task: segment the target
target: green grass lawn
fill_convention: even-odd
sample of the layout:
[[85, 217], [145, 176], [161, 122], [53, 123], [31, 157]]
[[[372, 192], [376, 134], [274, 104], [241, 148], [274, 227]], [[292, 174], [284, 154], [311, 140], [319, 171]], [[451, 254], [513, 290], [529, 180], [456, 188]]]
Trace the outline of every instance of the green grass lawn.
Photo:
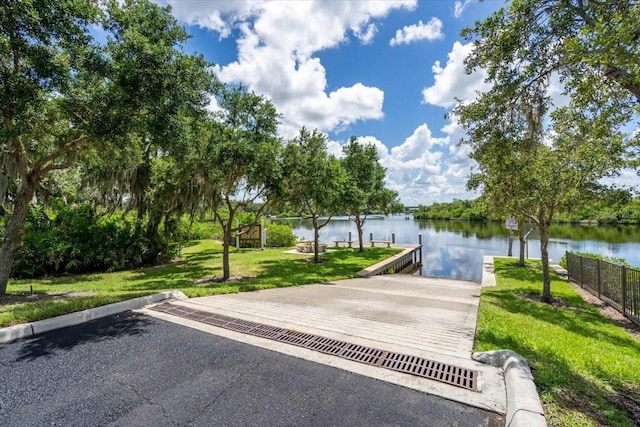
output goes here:
[[[13, 280], [8, 284], [8, 296], [0, 301], [0, 327], [37, 320], [172, 289], [178, 289], [191, 297], [291, 286], [322, 282], [354, 277], [355, 273], [401, 251], [395, 248], [367, 248], [362, 254], [346, 248], [336, 249], [321, 256], [328, 261], [317, 264], [306, 262], [310, 256], [284, 253], [285, 249], [249, 250], [231, 251], [230, 262], [232, 276], [242, 276], [247, 279], [220, 283], [213, 282], [194, 284], [195, 279], [222, 275], [222, 248], [219, 242], [206, 240], [196, 242], [182, 251], [181, 259], [169, 264], [135, 270], [97, 274], [89, 274], [32, 280]], [[34, 295], [30, 298], [21, 296], [29, 293], [32, 286]]]
[[621, 328], [602, 316], [596, 308], [587, 303], [564, 281], [552, 274], [552, 295], [565, 301], [567, 306], [542, 304], [525, 296], [531, 294], [541, 294], [542, 278], [540, 263], [531, 262], [524, 268], [517, 267], [513, 260], [495, 258], [495, 268], [497, 287], [483, 288], [475, 346], [477, 350], [511, 349], [525, 357], [531, 367], [549, 425], [554, 426], [633, 426], [640, 421], [640, 342]]

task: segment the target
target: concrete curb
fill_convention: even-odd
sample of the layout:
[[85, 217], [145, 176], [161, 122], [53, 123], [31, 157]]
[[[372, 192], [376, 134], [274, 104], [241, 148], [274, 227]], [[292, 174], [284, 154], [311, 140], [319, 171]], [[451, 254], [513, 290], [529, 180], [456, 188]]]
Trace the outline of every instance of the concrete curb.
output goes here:
[[547, 427], [543, 410], [533, 379], [530, 369], [524, 358], [511, 350], [496, 350], [484, 352], [474, 353], [473, 359], [477, 361], [498, 367], [503, 369], [507, 396], [507, 409], [505, 427]]
[[494, 257], [485, 255], [483, 258], [483, 267], [481, 283], [481, 287], [485, 287], [496, 286], [496, 280], [494, 270]]
[[80, 324], [92, 320], [131, 310], [136, 309], [168, 299], [188, 299], [181, 291], [173, 290], [119, 302], [89, 309], [56, 317], [33, 322], [29, 323], [16, 325], [0, 329], [0, 344], [5, 343], [9, 343], [16, 340], [29, 337], [57, 329]]

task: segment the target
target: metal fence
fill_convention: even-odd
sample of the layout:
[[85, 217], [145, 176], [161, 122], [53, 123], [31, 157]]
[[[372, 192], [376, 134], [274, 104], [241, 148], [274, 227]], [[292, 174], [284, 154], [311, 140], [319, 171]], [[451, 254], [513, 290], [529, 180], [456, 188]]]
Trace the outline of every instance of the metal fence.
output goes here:
[[640, 270], [629, 268], [598, 259], [566, 252], [568, 275], [570, 279], [608, 303], [632, 321], [640, 325]]

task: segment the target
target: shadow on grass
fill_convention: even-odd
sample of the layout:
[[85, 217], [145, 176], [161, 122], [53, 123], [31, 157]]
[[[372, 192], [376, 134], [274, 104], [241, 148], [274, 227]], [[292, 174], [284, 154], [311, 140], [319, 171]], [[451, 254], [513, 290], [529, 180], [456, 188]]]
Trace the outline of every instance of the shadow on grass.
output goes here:
[[185, 254], [184, 259], [190, 263], [199, 263], [218, 259], [221, 260], [222, 258], [222, 253], [221, 249], [217, 249], [213, 248], [215, 249], [210, 249], [202, 251], [195, 253]]
[[27, 285], [35, 281], [46, 283], [48, 286], [65, 285], [98, 281], [102, 280], [103, 273], [83, 273], [81, 274], [77, 274], [61, 276], [29, 279], [20, 279], [15, 281], [12, 285]]
[[[280, 257], [275, 259], [271, 258], [255, 261], [255, 278], [238, 282], [233, 281], [209, 283], [192, 287], [212, 293], [241, 292], [301, 285], [316, 283], [325, 283], [335, 280], [355, 277], [356, 272], [388, 256], [394, 255], [395, 251], [384, 248], [373, 248], [360, 253], [350, 249], [340, 249], [327, 253], [323, 253], [319, 263], [313, 263], [313, 254], [288, 256], [284, 258]], [[241, 251], [235, 256], [251, 255], [252, 251]]]
[[312, 257], [302, 257], [297, 259], [277, 260], [266, 260], [260, 263], [263, 269], [258, 277], [258, 281], [270, 282], [279, 287], [326, 282], [343, 278], [353, 278], [357, 272], [374, 262], [380, 259], [380, 254], [373, 251], [366, 251], [362, 253], [344, 250], [334, 252], [323, 254], [321, 263], [312, 262]]
[[130, 282], [123, 284], [123, 290], [164, 290], [178, 288], [186, 286], [191, 286], [193, 281], [208, 275], [212, 275], [215, 269], [192, 263], [188, 261], [181, 261], [173, 263], [132, 271], [129, 277], [124, 278], [124, 282]]
[[149, 317], [128, 312], [91, 321], [80, 325], [57, 330], [26, 340], [19, 353], [17, 361], [29, 361], [48, 356], [60, 351], [66, 351], [76, 346], [91, 342], [96, 342], [114, 338], [125, 335], [139, 335], [147, 332], [148, 326], [152, 321]]
[[512, 290], [492, 291], [491, 295], [496, 297], [492, 303], [498, 307], [508, 312], [520, 315], [524, 315], [588, 338], [602, 340], [616, 345], [628, 347], [640, 353], [640, 343], [631, 336], [615, 335], [602, 330], [611, 325], [611, 322], [598, 313], [591, 311], [575, 310], [575, 307], [553, 307], [546, 304], [532, 301], [514, 294]]
[[[611, 325], [611, 321], [602, 316], [595, 307], [590, 305], [574, 292], [562, 293], [561, 297], [570, 305], [566, 307], [558, 307], [524, 298], [518, 294], [524, 294], [534, 291], [540, 292], [542, 284], [542, 274], [540, 270], [534, 267], [518, 267], [514, 264], [509, 263], [506, 268], [501, 267], [496, 269], [497, 274], [504, 279], [540, 283], [540, 289], [536, 290], [530, 285], [509, 284], [505, 287], [489, 288], [485, 290], [487, 297], [492, 297], [492, 304], [508, 312], [526, 316], [556, 326], [587, 338], [603, 340], [612, 344], [627, 347], [640, 352], [640, 343], [631, 336], [609, 334], [604, 329]], [[554, 274], [552, 280], [552, 292], [554, 283]]]
[[[510, 349], [521, 355], [526, 359], [532, 370], [538, 390], [543, 400], [552, 401], [557, 407], [547, 408], [547, 416], [552, 415], [556, 420], [561, 413], [569, 418], [577, 418], [569, 413], [574, 411], [595, 422], [599, 425], [640, 425], [640, 415], [638, 411], [639, 400], [638, 389], [634, 394], [628, 392], [629, 385], [617, 384], [611, 384], [611, 389], [606, 389], [599, 384], [575, 372], [570, 360], [548, 348], [527, 346], [512, 337], [500, 336], [489, 330], [480, 330], [477, 335], [477, 339], [494, 347]], [[624, 413], [634, 422], [630, 423], [620, 413]], [[611, 411], [610, 406], [614, 407], [620, 412]], [[575, 423], [581, 426], [584, 422]], [[545, 400], [545, 395], [551, 397]]]

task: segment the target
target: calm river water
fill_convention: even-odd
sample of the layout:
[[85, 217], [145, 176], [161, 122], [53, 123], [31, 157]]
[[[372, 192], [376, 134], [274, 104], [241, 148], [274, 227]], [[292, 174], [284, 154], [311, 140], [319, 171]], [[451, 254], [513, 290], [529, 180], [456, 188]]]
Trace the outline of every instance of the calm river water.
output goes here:
[[[365, 224], [364, 241], [369, 242], [369, 233], [373, 233], [374, 240], [390, 240], [393, 232], [397, 243], [417, 244], [420, 233], [424, 244], [422, 275], [480, 281], [481, 277], [483, 255], [507, 255], [508, 247], [508, 232], [502, 223], [476, 223], [452, 221], [418, 221], [405, 218], [404, 214], [394, 216], [369, 218]], [[549, 256], [557, 262], [566, 251], [589, 252], [626, 259], [628, 263], [634, 266], [640, 266], [640, 226], [596, 226], [560, 225], [552, 227], [549, 245]], [[329, 224], [320, 230], [320, 242], [331, 244], [333, 240], [346, 240], [350, 231], [353, 240], [357, 240], [357, 232], [354, 223], [345, 217], [330, 220]], [[309, 240], [313, 239], [313, 231], [310, 221], [298, 219], [279, 220], [290, 224], [299, 238]], [[528, 255], [532, 258], [540, 258], [540, 244], [535, 229], [528, 238]], [[513, 256], [518, 256], [519, 244], [515, 234], [513, 248]], [[531, 225], [525, 224], [525, 230], [530, 229]]]

